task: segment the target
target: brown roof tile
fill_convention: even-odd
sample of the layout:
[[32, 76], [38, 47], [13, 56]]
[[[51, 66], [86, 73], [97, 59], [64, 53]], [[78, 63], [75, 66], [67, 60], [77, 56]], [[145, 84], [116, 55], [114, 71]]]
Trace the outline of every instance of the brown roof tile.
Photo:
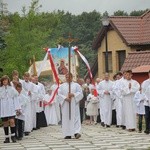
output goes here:
[[150, 65], [144, 65], [142, 66], [137, 67], [131, 70], [133, 71], [131, 72], [135, 73], [148, 72], [150, 69]]
[[[109, 30], [113, 29], [117, 32], [124, 42], [128, 45], [141, 45], [150, 44], [150, 10], [141, 16], [112, 16], [109, 18], [110, 22], [109, 26]], [[101, 43], [105, 35], [105, 30], [107, 30], [103, 27], [98, 34], [96, 38], [93, 43], [92, 48], [96, 50], [97, 49], [101, 46]]]
[[118, 16], [114, 16], [110, 17], [110, 20], [112, 23], [120, 33], [128, 44], [150, 44], [150, 11], [147, 11], [146, 13], [141, 16], [137, 17], [133, 16], [122, 16], [124, 17]]
[[121, 69], [121, 71], [131, 70], [140, 66], [146, 65], [150, 65], [150, 50], [146, 50], [148, 51], [133, 52], [129, 53], [127, 58], [126, 58], [124, 63]]

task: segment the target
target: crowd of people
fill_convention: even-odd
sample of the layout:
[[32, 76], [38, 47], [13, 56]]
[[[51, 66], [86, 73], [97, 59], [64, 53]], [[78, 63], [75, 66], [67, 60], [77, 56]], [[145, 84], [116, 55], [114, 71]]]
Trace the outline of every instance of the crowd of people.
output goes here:
[[[98, 78], [95, 81], [95, 85], [91, 84], [89, 77], [84, 82], [84, 79], [80, 78], [74, 83], [72, 74], [67, 73], [65, 76], [66, 78], [66, 82], [62, 83], [57, 91], [57, 84], [55, 83], [49, 88], [45, 89], [44, 85], [38, 81], [38, 76], [30, 76], [29, 72], [25, 72], [22, 79], [20, 79], [18, 71], [14, 70], [12, 73], [12, 82], [7, 75], [2, 76], [0, 82], [0, 118], [2, 119], [5, 136], [4, 143], [10, 143], [9, 131], [9, 127], [10, 129], [12, 142], [16, 142], [16, 140], [22, 140], [23, 136], [28, 136], [33, 131], [49, 125], [56, 125], [61, 124], [62, 130], [63, 135], [65, 139], [71, 139], [73, 135], [77, 139], [81, 137], [80, 131], [82, 122], [88, 119], [90, 125], [94, 125], [100, 123], [102, 127], [109, 128], [113, 124], [115, 124], [117, 128], [122, 127], [122, 129], [126, 129], [131, 132], [136, 130], [137, 126], [137, 113], [139, 117], [138, 120], [138, 128], [139, 132], [142, 132], [142, 128], [143, 118], [145, 118], [145, 128], [144, 132], [149, 135], [150, 129], [150, 71], [148, 72], [149, 78], [142, 83], [141, 85], [136, 81], [132, 79], [132, 71], [129, 70], [124, 72], [123, 74], [119, 72], [114, 76], [113, 81], [108, 78], [110, 78], [107, 72], [102, 79]], [[55, 96], [54, 92], [57, 92]], [[52, 100], [51, 103], [48, 101]]]
[[[97, 96], [93, 94], [93, 89], [95, 89], [95, 87], [90, 83], [90, 79], [86, 79], [86, 83], [82, 82], [83, 80], [79, 82], [82, 87], [84, 95], [84, 96], [80, 103], [81, 103], [80, 107], [81, 117], [81, 123], [83, 120], [83, 118], [87, 118], [87, 115], [90, 116], [90, 124], [97, 124], [97, 119], [99, 123], [100, 122], [103, 127], [108, 127], [108, 128], [113, 124], [115, 124], [117, 128], [122, 127], [122, 129], [126, 129], [131, 132], [136, 130], [137, 128], [137, 119], [138, 121], [138, 129], [140, 134], [142, 131], [142, 123], [144, 122], [143, 118], [145, 118], [145, 128], [144, 132], [149, 135], [150, 129], [150, 70], [148, 73], [149, 78], [144, 81], [141, 85], [135, 80], [132, 79], [132, 72], [133, 71], [129, 70], [123, 73], [123, 74], [120, 72], [114, 75], [113, 80], [112, 82], [109, 78], [109, 74], [107, 72], [105, 75], [103, 79], [97, 78], [96, 81], [96, 89], [98, 93], [98, 95]], [[84, 109], [84, 114], [83, 112]], [[137, 118], [138, 115], [138, 120]]]
[[50, 99], [52, 92], [54, 91], [55, 85], [53, 85], [46, 93], [44, 85], [38, 81], [38, 77], [37, 76], [33, 76], [31, 77], [29, 73], [25, 72], [23, 76], [23, 79], [19, 79], [19, 75], [18, 71], [14, 70], [12, 73], [12, 81], [10, 81], [10, 78], [6, 75], [2, 76], [0, 81], [0, 117], [2, 121], [5, 135], [5, 139], [4, 143], [9, 143], [10, 141], [9, 132], [9, 128], [10, 126], [11, 138], [12, 142], [16, 142], [16, 140], [22, 140], [23, 136], [28, 136], [33, 130], [37, 130], [41, 128], [41, 127], [45, 127], [49, 125], [58, 125], [58, 124], [60, 120], [59, 103], [58, 104], [56, 100], [57, 98], [56, 96], [55, 99], [52, 104], [46, 105], [47, 103]]

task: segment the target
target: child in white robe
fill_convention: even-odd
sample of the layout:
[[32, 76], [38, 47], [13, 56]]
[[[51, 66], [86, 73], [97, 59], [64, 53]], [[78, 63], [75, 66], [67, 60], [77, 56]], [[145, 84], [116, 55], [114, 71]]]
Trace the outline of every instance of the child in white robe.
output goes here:
[[[56, 99], [57, 95], [56, 94], [56, 96], [51, 104], [49, 104], [45, 106], [45, 111], [44, 109], [45, 113], [47, 122], [47, 125], [58, 125], [58, 119], [56, 109], [56, 103], [57, 97]], [[46, 94], [44, 98], [46, 104], [47, 103], [48, 103], [52, 97], [53, 95], [53, 91], [51, 90], [49, 90], [47, 94]]]
[[22, 140], [24, 131], [24, 127], [25, 115], [25, 111], [27, 103], [29, 103], [29, 99], [26, 93], [22, 90], [22, 86], [21, 83], [18, 83], [16, 86], [16, 90], [17, 90], [19, 94], [18, 97], [19, 102], [21, 106], [21, 111], [17, 113], [15, 123], [16, 121], [16, 137], [18, 140]]
[[10, 125], [11, 135], [11, 139], [13, 143], [16, 142], [15, 133], [15, 119], [16, 113], [19, 113], [21, 109], [17, 96], [18, 96], [18, 92], [15, 89], [15, 88], [10, 85], [10, 80], [8, 76], [6, 75], [4, 75], [1, 79], [0, 96], [0, 118], [1, 118], [3, 123], [5, 136], [5, 140], [4, 143], [10, 143], [9, 134], [9, 127]]
[[89, 117], [90, 115], [90, 122], [92, 125], [92, 123], [94, 119], [94, 124], [97, 124], [98, 108], [98, 104], [99, 100], [98, 97], [94, 96], [94, 87], [93, 89], [92, 87], [91, 92], [87, 97], [87, 101], [89, 101], [89, 103], [87, 105], [87, 112], [86, 113]]
[[139, 133], [143, 132], [142, 131], [142, 127], [143, 117], [145, 117], [145, 112], [144, 101], [147, 101], [148, 100], [146, 96], [142, 91], [142, 88], [140, 87], [139, 91], [136, 92], [134, 97], [134, 101], [136, 105], [136, 107], [137, 113], [139, 117], [138, 119], [139, 127]]
[[35, 87], [33, 83], [29, 81], [30, 77], [30, 74], [27, 72], [25, 72], [24, 75], [24, 80], [21, 81], [22, 87], [24, 91], [25, 91], [28, 96], [27, 96], [29, 99], [29, 101], [26, 106], [25, 113], [25, 123], [24, 130], [25, 136], [28, 136], [32, 130], [33, 128], [33, 119], [32, 108], [31, 103], [32, 105], [33, 96], [34, 96], [36, 92]]

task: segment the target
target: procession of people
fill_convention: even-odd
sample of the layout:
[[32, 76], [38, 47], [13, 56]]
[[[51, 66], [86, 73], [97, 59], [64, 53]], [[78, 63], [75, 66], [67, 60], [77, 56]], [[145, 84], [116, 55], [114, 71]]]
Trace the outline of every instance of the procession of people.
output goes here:
[[[37, 76], [32, 76], [27, 72], [25, 72], [22, 79], [19, 78], [19, 73], [16, 69], [12, 73], [12, 80], [6, 75], [2, 76], [0, 81], [0, 118], [2, 119], [5, 137], [4, 143], [10, 143], [10, 138], [14, 143], [18, 140], [22, 140], [24, 136], [30, 136], [34, 130], [37, 130], [43, 127], [46, 127], [50, 125], [57, 125], [61, 124], [62, 132], [64, 139], [68, 139], [75, 138], [77, 139], [81, 137], [81, 128], [83, 123], [87, 123], [87, 120], [89, 120], [89, 125], [99, 125], [106, 128], [110, 128], [112, 124], [114, 124], [112, 120], [115, 118], [116, 122], [115, 124], [117, 128], [125, 129], [130, 132], [137, 131], [141, 133], [143, 129], [146, 135], [150, 133], [150, 71], [148, 72], [149, 78], [140, 85], [137, 81], [132, 79], [132, 71], [130, 70], [124, 72], [115, 74], [113, 80], [111, 80], [109, 74], [105, 73], [104, 77], [98, 78], [95, 80], [96, 84], [92, 84], [89, 78], [84, 79], [79, 77], [77, 81], [73, 81], [73, 74], [66, 72], [65, 76], [66, 80], [65, 82], [60, 84], [58, 90], [57, 89], [58, 85], [54, 82], [52, 86], [47, 89], [43, 84], [39, 82]], [[141, 127], [144, 119], [146, 125], [145, 129]], [[115, 109], [115, 115], [112, 114]], [[9, 127], [11, 133], [9, 135]]]

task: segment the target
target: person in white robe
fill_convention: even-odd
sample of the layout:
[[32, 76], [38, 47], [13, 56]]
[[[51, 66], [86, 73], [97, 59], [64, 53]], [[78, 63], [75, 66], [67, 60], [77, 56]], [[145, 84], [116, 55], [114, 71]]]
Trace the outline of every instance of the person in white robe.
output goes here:
[[[101, 110], [100, 106], [101, 108], [100, 99], [99, 93], [98, 96], [97, 96], [99, 100], [98, 106], [98, 110], [99, 114], [97, 118], [97, 122], [99, 123], [102, 122], [101, 119], [103, 116], [101, 116], [100, 111]], [[98, 87], [99, 83], [104, 79], [97, 78], [96, 77], [95, 83], [96, 89], [98, 92]]]
[[33, 121], [32, 108], [32, 104], [31, 106], [33, 95], [34, 97], [34, 93], [36, 93], [36, 91], [35, 87], [33, 83], [29, 81], [30, 77], [30, 74], [27, 72], [25, 72], [24, 75], [24, 80], [21, 81], [22, 87], [23, 89], [26, 93], [29, 99], [29, 101], [26, 106], [25, 113], [25, 123], [24, 130], [25, 136], [28, 136], [31, 131], [32, 131], [33, 127]]
[[145, 112], [146, 126], [146, 130], [144, 131], [147, 135], [148, 134], [150, 133], [150, 101], [149, 94], [150, 90], [149, 92], [150, 82], [150, 71], [149, 69], [148, 76], [149, 78], [144, 81], [143, 81], [142, 85], [142, 89], [143, 93], [147, 96], [148, 100], [149, 101], [145, 101], [144, 104], [145, 108]]
[[[91, 87], [91, 92], [87, 97], [87, 101], [89, 102], [87, 106], [87, 110], [86, 113], [89, 117], [90, 115], [90, 124], [97, 124], [98, 109], [99, 99], [98, 97], [94, 95], [94, 89], [95, 91], [94, 86], [92, 89]], [[93, 121], [94, 119], [94, 123]]]
[[145, 94], [147, 88], [150, 84], [150, 70], [148, 73], [148, 79], [144, 80], [141, 86], [142, 86], [142, 90]]
[[39, 129], [41, 127], [47, 127], [46, 116], [45, 118], [44, 107], [44, 98], [46, 91], [45, 93], [45, 88], [43, 84], [39, 82], [38, 77], [39, 76], [34, 76], [34, 82], [36, 86], [37, 90], [37, 94], [36, 109], [36, 120], [37, 118], [36, 123], [36, 128]]
[[126, 129], [131, 132], [134, 131], [135, 131], [136, 127], [136, 108], [133, 98], [134, 100], [134, 97], [135, 93], [139, 90], [140, 86], [138, 82], [132, 79], [132, 71], [130, 70], [129, 69], [126, 73], [126, 81], [125, 79], [123, 83], [122, 81], [122, 87], [123, 85], [122, 91], [123, 97], [124, 95], [123, 102], [124, 111], [125, 123]]
[[22, 86], [21, 83], [18, 83], [16, 86], [16, 90], [17, 90], [19, 94], [17, 98], [18, 98], [21, 108], [20, 113], [19, 111], [16, 115], [16, 121], [15, 119], [16, 125], [16, 136], [17, 140], [22, 140], [24, 131], [24, 126], [25, 116], [25, 112], [27, 103], [29, 103], [29, 99], [26, 93], [22, 90]]
[[102, 126], [110, 127], [112, 120], [112, 107], [113, 93], [112, 91], [113, 83], [110, 79], [109, 81], [109, 75], [110, 74], [106, 73], [103, 81], [100, 82], [98, 86], [98, 93], [100, 97], [100, 104], [101, 106], [100, 113], [102, 117], [101, 119], [102, 123], [101, 121]]
[[[81, 86], [79, 84], [72, 81], [73, 75], [71, 74], [67, 74], [65, 75], [66, 79], [66, 82], [60, 85], [58, 92], [58, 94], [61, 106], [62, 114], [62, 131], [65, 138], [66, 139], [71, 139], [71, 136], [75, 136], [76, 139], [80, 138], [82, 136], [79, 133], [81, 129], [80, 111], [79, 110], [79, 101], [83, 98], [83, 94]], [[70, 112], [69, 111], [69, 102], [71, 107]], [[69, 91], [69, 82], [70, 84], [70, 94]]]
[[84, 82], [83, 87], [89, 87], [90, 92], [93, 86], [91, 83], [91, 80], [88, 76], [85, 80], [85, 84]]
[[[58, 96], [58, 91], [55, 97], [55, 102], [54, 100], [56, 111], [58, 123], [59, 122], [61, 121], [61, 116], [60, 103]], [[58, 86], [56, 82], [53, 82], [55, 83], [51, 86], [50, 90], [51, 89], [53, 93], [54, 93], [54, 92], [57, 88]]]
[[142, 127], [143, 117], [145, 117], [145, 111], [144, 102], [147, 101], [148, 101], [148, 99], [144, 93], [142, 92], [142, 88], [140, 87], [139, 91], [136, 92], [134, 97], [134, 101], [136, 105], [136, 111], [138, 115], [138, 123], [139, 133], [143, 132], [142, 131]]
[[4, 75], [1, 79], [0, 96], [0, 118], [2, 119], [4, 130], [5, 135], [5, 139], [4, 143], [8, 143], [10, 142], [9, 135], [9, 127], [10, 125], [11, 134], [11, 138], [12, 142], [16, 142], [15, 133], [15, 119], [16, 113], [18, 113], [21, 109], [21, 107], [17, 98], [18, 94], [18, 93], [15, 88], [10, 85], [10, 80], [8, 76], [6, 75]]
[[116, 110], [116, 114], [117, 126], [115, 127], [120, 127], [122, 124], [122, 97], [121, 93], [122, 95], [121, 90], [121, 85], [120, 87], [121, 83], [120, 83], [122, 80], [122, 72], [121, 74], [120, 72], [116, 74], [116, 81], [114, 81], [113, 88], [113, 92], [115, 101], [114, 102], [114, 106]]
[[19, 72], [17, 70], [13, 70], [12, 73], [12, 79], [16, 81], [19, 81], [21, 84], [22, 81], [23, 80], [19, 78]]
[[52, 96], [53, 98], [53, 94], [54, 90], [53, 92], [51, 88], [49, 91], [48, 89], [48, 93], [44, 96], [44, 99], [47, 104], [45, 107], [45, 110], [44, 110], [47, 122], [47, 125], [58, 125], [58, 118], [56, 108], [56, 104], [55, 106], [57, 98], [56, 97], [54, 98], [52, 103], [50, 104], [47, 103], [51, 100]]

